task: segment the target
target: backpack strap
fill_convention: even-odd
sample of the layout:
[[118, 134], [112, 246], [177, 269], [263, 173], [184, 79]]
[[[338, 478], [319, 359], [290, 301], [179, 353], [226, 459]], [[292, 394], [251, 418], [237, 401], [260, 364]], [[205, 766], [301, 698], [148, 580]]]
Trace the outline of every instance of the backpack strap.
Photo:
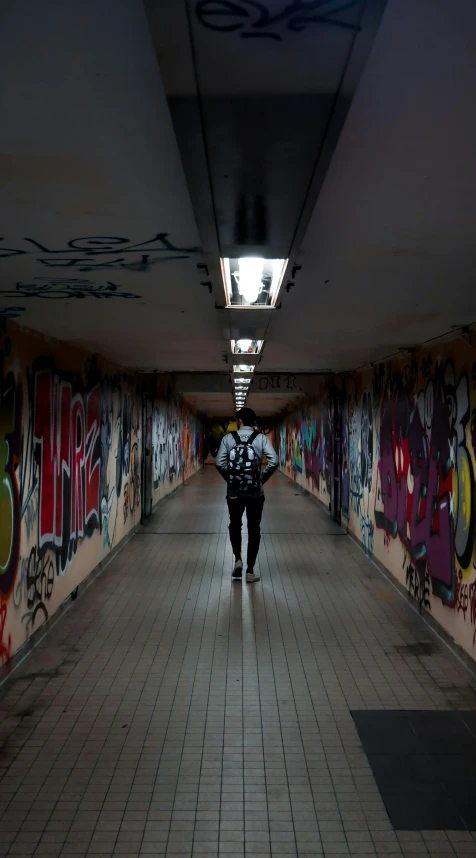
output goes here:
[[259, 431], [255, 430], [248, 438], [246, 441], [247, 444], [253, 444], [253, 443], [260, 433]]
[[238, 445], [242, 443], [242, 441], [237, 431], [232, 431], [231, 434], [235, 441], [235, 444]]

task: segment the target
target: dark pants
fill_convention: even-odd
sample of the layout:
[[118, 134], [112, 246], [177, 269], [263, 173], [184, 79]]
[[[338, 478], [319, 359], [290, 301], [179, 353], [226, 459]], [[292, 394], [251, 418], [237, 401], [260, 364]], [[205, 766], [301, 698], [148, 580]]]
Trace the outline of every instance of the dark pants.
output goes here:
[[253, 569], [255, 564], [259, 549], [261, 532], [260, 526], [265, 498], [263, 494], [260, 498], [253, 498], [241, 497], [234, 499], [227, 498], [230, 517], [229, 531], [232, 548], [235, 557], [241, 557], [241, 538], [242, 520], [243, 514], [246, 508], [248, 531], [248, 540], [247, 563], [248, 569]]

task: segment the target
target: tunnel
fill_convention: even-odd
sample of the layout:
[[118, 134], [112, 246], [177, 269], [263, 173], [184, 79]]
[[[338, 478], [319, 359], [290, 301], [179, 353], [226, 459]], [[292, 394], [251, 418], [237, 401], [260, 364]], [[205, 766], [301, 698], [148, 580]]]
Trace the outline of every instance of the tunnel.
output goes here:
[[470, 0], [224, 0], [28, 0], [0, 5], [0, 570], [0, 856], [156, 856], [206, 858], [373, 856], [408, 858], [476, 856], [476, 242], [476, 54], [476, 4]]

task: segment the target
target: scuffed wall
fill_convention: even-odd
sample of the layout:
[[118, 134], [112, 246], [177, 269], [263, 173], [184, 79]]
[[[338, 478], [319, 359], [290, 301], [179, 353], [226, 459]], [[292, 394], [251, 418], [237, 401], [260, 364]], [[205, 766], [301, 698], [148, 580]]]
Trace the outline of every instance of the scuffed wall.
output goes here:
[[[143, 418], [141, 385], [148, 381], [69, 345], [22, 330], [10, 322], [0, 321], [0, 668], [46, 622], [89, 574], [140, 523], [142, 506], [142, 479]], [[166, 494], [201, 466], [202, 447], [200, 418], [171, 392], [170, 382], [166, 392], [157, 392], [153, 407], [154, 437], [152, 441], [153, 501]]]
[[[381, 562], [408, 590], [412, 597], [470, 654], [476, 658], [476, 557], [475, 553], [476, 465], [476, 350], [461, 339], [418, 352], [405, 360], [395, 360], [346, 380], [339, 406], [341, 410], [341, 489], [343, 521], [347, 515], [349, 530], [360, 540], [368, 554]], [[333, 423], [327, 417], [336, 405], [326, 384], [318, 397], [286, 417], [280, 428], [280, 458], [283, 469], [328, 504], [332, 489], [328, 477], [334, 473], [326, 439]]]
[[201, 418], [184, 403], [169, 391], [162, 396], [154, 400], [152, 414], [152, 455], [153, 505], [161, 498], [191, 476], [203, 466], [203, 436]]

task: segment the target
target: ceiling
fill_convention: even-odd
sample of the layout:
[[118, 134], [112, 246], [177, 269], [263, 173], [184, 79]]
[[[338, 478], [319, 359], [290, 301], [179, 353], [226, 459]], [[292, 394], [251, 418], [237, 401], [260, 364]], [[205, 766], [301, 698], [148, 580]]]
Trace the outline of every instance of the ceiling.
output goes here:
[[[266, 339], [258, 369], [263, 374], [351, 370], [476, 320], [475, 260], [476, 184], [476, 62], [472, 36], [476, 27], [476, 6], [472, 0], [454, 0], [359, 0], [349, 5], [333, 0], [320, 6], [338, 24], [266, 19], [263, 7], [276, 14], [303, 4], [181, 0], [86, 0], [79, 5], [71, 0], [27, 0], [21, 5], [2, 2], [0, 39], [1, 105], [0, 158], [0, 313], [48, 335], [77, 343], [131, 368], [229, 373], [229, 338], [239, 335]], [[218, 256], [257, 251], [266, 256], [290, 256], [278, 310], [226, 311]], [[229, 379], [222, 390], [184, 391], [188, 399], [211, 415], [225, 415], [233, 408]], [[265, 415], [278, 411], [289, 399], [288, 390], [255, 390], [248, 403]]]
[[221, 368], [223, 343], [214, 305], [197, 264], [201, 262], [200, 240], [142, 3], [138, 0], [84, 0], [79, 4], [70, 0], [28, 0], [21, 4], [1, 3], [0, 75], [9, 85], [1, 88], [0, 175], [0, 309], [27, 326], [103, 354], [125, 366], [155, 369]]

